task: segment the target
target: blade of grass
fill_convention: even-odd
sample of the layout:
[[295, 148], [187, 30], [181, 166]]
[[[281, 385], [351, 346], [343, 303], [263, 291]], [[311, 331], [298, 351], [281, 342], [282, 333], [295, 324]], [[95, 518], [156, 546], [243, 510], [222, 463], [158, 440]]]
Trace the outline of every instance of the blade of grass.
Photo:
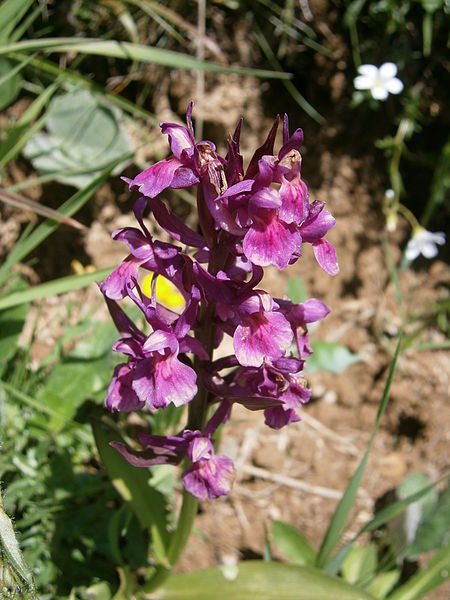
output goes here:
[[10, 36], [15, 27], [20, 21], [34, 1], [35, 0], [5, 0], [0, 7], [0, 41], [4, 42], [10, 39]]
[[3, 389], [25, 405], [30, 407], [36, 410], [37, 412], [46, 414], [47, 416], [62, 418], [66, 422], [70, 423], [74, 423], [71, 419], [67, 419], [65, 415], [55, 410], [36, 400], [27, 394], [17, 389], [13, 386], [6, 382], [0, 379], [0, 385]]
[[354, 541], [359, 537], [366, 532], [371, 531], [380, 527], [395, 517], [404, 512], [407, 507], [412, 503], [417, 501], [431, 491], [440, 483], [450, 477], [450, 474], [447, 474], [435, 482], [422, 488], [418, 491], [403, 499], [396, 501], [378, 512], [373, 519], [366, 524], [355, 536], [352, 541]]
[[[113, 94], [71, 69], [62, 69], [50, 61], [41, 57], [37, 57], [30, 61], [30, 66], [33, 70], [38, 69], [45, 74], [51, 79], [58, 78], [62, 81], [73, 83], [83, 88], [102, 95], [110, 102], [133, 116], [139, 116], [158, 124], [159, 122], [155, 115], [145, 110], [133, 103], [117, 94]], [[12, 60], [23, 60], [27, 55], [21, 52], [8, 54], [8, 58]]]
[[6, 74], [1, 77], [0, 78], [0, 86], [1, 86], [18, 73], [30, 63], [33, 58], [33, 56], [31, 56], [26, 58], [20, 63], [11, 69]]
[[431, 193], [424, 210], [421, 220], [421, 226], [426, 227], [437, 208], [444, 204], [448, 195], [450, 188], [450, 138], [449, 138], [443, 148], [437, 165], [434, 172]]
[[54, 52], [59, 53], [73, 52], [139, 61], [179, 69], [197, 69], [212, 72], [241, 74], [264, 78], [289, 79], [291, 74], [280, 71], [273, 71], [239, 67], [230, 67], [210, 62], [200, 61], [193, 57], [172, 51], [126, 42], [120, 42], [113, 40], [104, 40], [84, 38], [77, 39], [71, 38], [47, 38], [35, 40], [28, 40], [0, 46], [0, 55], [7, 55], [13, 52], [42, 51], [50, 53]]
[[[152, 113], [147, 111], [119, 95], [111, 93], [78, 73], [70, 69], [61, 69], [53, 63], [45, 58], [39, 57], [30, 61], [30, 67], [41, 71], [51, 79], [57, 77], [63, 82], [70, 82], [90, 91], [101, 95], [109, 101], [134, 117], [138, 116], [158, 124], [159, 120]], [[7, 57], [11, 60], [23, 60], [27, 55], [20, 52], [12, 53]]]
[[0, 200], [9, 205], [22, 210], [29, 210], [35, 213], [75, 228], [81, 230], [85, 230], [86, 227], [74, 219], [62, 215], [57, 211], [42, 205], [35, 201], [26, 198], [15, 193], [12, 193], [2, 189], [0, 189]]
[[40, 114], [43, 108], [49, 101], [52, 96], [57, 90], [60, 82], [56, 82], [43, 91], [36, 99], [19, 120], [16, 125], [7, 136], [0, 149], [0, 169], [2, 169], [7, 163], [18, 155], [29, 139], [44, 126], [47, 117], [46, 113], [41, 117], [32, 125], [33, 120]]
[[[318, 42], [291, 27], [287, 32], [290, 37], [300, 42], [319, 53], [329, 58], [334, 58], [334, 54], [333, 51], [327, 48]], [[283, 21], [275, 16], [271, 16], [268, 20], [273, 25], [277, 28], [283, 27]]]
[[348, 485], [336, 509], [325, 535], [317, 556], [316, 563], [316, 567], [323, 568], [327, 562], [331, 553], [338, 543], [357, 494], [357, 490], [361, 481], [374, 440], [379, 428], [381, 419], [385, 411], [389, 398], [389, 394], [396, 367], [397, 361], [399, 356], [401, 340], [400, 335], [397, 345], [395, 353], [390, 367], [381, 402], [378, 411], [373, 431], [366, 451], [356, 471]]
[[[22, 260], [51, 234], [57, 229], [59, 223], [53, 220], [49, 219], [39, 225], [26, 239], [23, 243], [17, 243], [0, 269], [0, 285], [9, 277], [9, 270], [13, 264]], [[115, 161], [108, 167], [95, 179], [85, 188], [77, 192], [72, 196], [59, 208], [59, 212], [63, 215], [70, 217], [82, 207], [93, 195], [114, 169], [116, 165], [120, 163], [121, 159]]]
[[[170, 23], [187, 32], [191, 40], [196, 43], [200, 40], [209, 51], [216, 56], [219, 61], [226, 65], [227, 60], [224, 54], [216, 42], [206, 35], [200, 35], [196, 27], [184, 19], [175, 11], [157, 1], [151, 0], [124, 0], [128, 3], [135, 5], [148, 14], [152, 16], [156, 14], [160, 15], [164, 21], [164, 27], [168, 28]], [[175, 29], [172, 28], [172, 35], [175, 35], [179, 42], [183, 43], [184, 41]], [[169, 34], [171, 32], [167, 28]]]
[[432, 559], [426, 568], [421, 570], [393, 593], [389, 596], [389, 600], [418, 600], [425, 597], [426, 594], [443, 583], [448, 580], [450, 568], [450, 545], [449, 545], [437, 551]]
[[35, 286], [26, 290], [9, 294], [0, 299], [0, 310], [39, 299], [68, 292], [77, 289], [85, 287], [96, 281], [100, 281], [107, 277], [113, 269], [112, 267], [78, 275], [72, 275], [52, 280]]
[[18, 25], [9, 38], [9, 43], [17, 42], [24, 34], [33, 23], [41, 14], [43, 11], [42, 5], [37, 6], [23, 21], [20, 25]]
[[[300, 31], [305, 34], [311, 39], [312, 37], [314, 40], [317, 36], [316, 32], [308, 25], [303, 21], [297, 18], [293, 17], [292, 21], [296, 28]], [[263, 5], [270, 10], [279, 17], [282, 17], [283, 9], [278, 5], [270, 0], [257, 0], [259, 4]], [[267, 11], [260, 11], [267, 19], [268, 15]]]
[[[320, 124], [325, 121], [324, 117], [309, 103], [297, 89], [291, 81], [282, 79], [282, 82], [288, 92], [302, 109], [315, 121]], [[275, 69], [280, 69], [282, 68], [265, 37], [257, 24], [253, 21], [251, 24], [257, 40], [262, 50], [266, 57]]]

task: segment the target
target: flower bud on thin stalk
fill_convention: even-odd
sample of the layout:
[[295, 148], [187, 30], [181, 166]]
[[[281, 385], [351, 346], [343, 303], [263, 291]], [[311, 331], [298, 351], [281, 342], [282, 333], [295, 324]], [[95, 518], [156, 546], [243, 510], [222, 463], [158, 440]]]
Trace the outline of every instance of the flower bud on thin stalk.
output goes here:
[[[133, 209], [139, 226], [114, 231], [113, 238], [127, 244], [130, 253], [100, 286], [120, 336], [113, 349], [128, 358], [116, 368], [106, 396], [106, 407], [112, 411], [163, 410], [173, 403], [177, 407], [187, 404], [189, 411], [186, 428], [174, 436], [140, 435], [143, 450], [138, 451], [118, 442], [110, 443], [133, 465], [140, 468], [160, 464], [188, 464], [181, 477], [186, 491], [197, 499], [215, 498], [230, 493], [234, 472], [232, 459], [214, 452], [213, 436], [218, 427], [229, 420], [233, 404], [238, 403], [251, 410], [263, 410], [266, 424], [274, 430], [299, 420], [298, 411], [311, 396], [302, 374], [306, 357], [311, 354], [306, 324], [323, 319], [330, 312], [322, 301], [312, 298], [301, 304], [275, 298], [257, 287], [268, 265], [283, 269], [300, 259], [303, 243], [310, 243], [321, 268], [332, 276], [339, 272], [334, 248], [324, 237], [336, 223], [321, 201], [310, 201], [307, 187], [301, 177], [301, 156], [299, 150], [304, 138], [300, 128], [290, 136], [287, 115], [283, 121], [283, 142], [278, 154], [274, 154], [274, 144], [280, 118], [276, 119], [264, 143], [255, 152], [245, 171], [239, 148], [242, 121], [228, 140], [228, 152], [224, 158], [210, 141], [195, 141], [191, 118], [192, 102], [187, 110], [187, 127], [171, 123], [161, 123], [162, 132], [168, 135], [172, 154], [126, 182], [141, 194]], [[200, 234], [189, 228], [158, 197], [167, 188], [180, 189], [196, 186]], [[156, 291], [158, 278], [169, 280], [184, 301], [181, 314], [160, 303]], [[152, 333], [147, 335], [132, 322], [117, 302], [130, 298], [140, 310]], [[154, 240], [142, 220], [148, 208], [158, 224], [173, 238], [174, 244]], [[225, 335], [233, 338], [234, 354], [214, 360], [214, 353]], [[151, 291], [144, 293], [138, 277], [141, 270], [151, 273]]]

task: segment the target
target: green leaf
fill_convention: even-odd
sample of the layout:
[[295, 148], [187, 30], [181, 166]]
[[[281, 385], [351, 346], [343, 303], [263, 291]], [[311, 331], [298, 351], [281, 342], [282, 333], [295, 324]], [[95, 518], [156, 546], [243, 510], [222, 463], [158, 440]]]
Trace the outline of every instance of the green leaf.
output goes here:
[[287, 295], [293, 303], [301, 303], [308, 299], [308, 294], [304, 282], [302, 278], [297, 276], [289, 279], [287, 286]]
[[47, 116], [46, 114], [42, 115], [36, 122], [32, 124], [33, 120], [36, 119], [46, 104], [59, 87], [59, 83], [56, 82], [47, 88], [38, 96], [30, 107], [25, 112], [14, 127], [10, 131], [0, 147], [0, 170], [18, 155], [29, 139], [44, 126]]
[[9, 39], [11, 34], [15, 27], [20, 21], [28, 9], [35, 0], [4, 0], [0, 6], [0, 42], [4, 43]]
[[[158, 125], [159, 122], [155, 115], [140, 107], [120, 95], [116, 95], [106, 90], [101, 86], [80, 74], [67, 68], [62, 69], [52, 62], [41, 57], [31, 58], [31, 66], [51, 77], [58, 80], [68, 82], [75, 84], [77, 88], [89, 89], [92, 93], [98, 94], [107, 99], [109, 103], [117, 106], [124, 111], [134, 116], [139, 116]], [[12, 53], [8, 56], [11, 60], [22, 61], [28, 57], [25, 53]]]
[[343, 18], [343, 22], [346, 27], [350, 27], [356, 24], [358, 17], [364, 6], [367, 0], [353, 0], [348, 6]]
[[110, 351], [113, 344], [117, 339], [117, 329], [112, 321], [108, 321], [100, 324], [96, 323], [94, 329], [87, 333], [82, 338], [69, 353], [69, 357], [72, 359], [89, 360], [100, 358]]
[[426, 515], [425, 511], [422, 519], [416, 534], [414, 542], [407, 548], [406, 555], [409, 558], [415, 558], [421, 554], [438, 548], [443, 545], [448, 543], [450, 539], [450, 532], [449, 528], [450, 518], [450, 487], [447, 487], [439, 496], [437, 504], [431, 514]]
[[[361, 529], [355, 537], [354, 539], [356, 539], [365, 532], [372, 531], [380, 527], [390, 521], [399, 514], [403, 513], [410, 504], [418, 500], [431, 491], [441, 480], [440, 480], [425, 487], [411, 495], [403, 499], [397, 501], [389, 505], [377, 513], [374, 518]], [[442, 478], [444, 479], [448, 477], [448, 475]]]
[[88, 595], [89, 600], [111, 600], [112, 597], [110, 585], [107, 582], [103, 581], [94, 584], [87, 588], [86, 592]]
[[408, 503], [403, 512], [388, 523], [392, 547], [397, 556], [403, 558], [406, 552], [410, 552], [410, 547], [418, 535], [418, 528], [420, 524], [434, 509], [437, 503], [438, 498], [438, 494], [434, 486], [430, 486], [428, 478], [422, 472], [416, 472], [409, 475], [397, 488], [397, 495], [401, 500], [410, 497], [427, 488], [427, 493], [423, 494], [417, 499]]
[[150, 474], [147, 469], [140, 469], [132, 466], [114, 449], [109, 445], [110, 441], [123, 441], [119, 433], [104, 421], [93, 419], [92, 426], [97, 447], [106, 470], [115, 488], [125, 501], [129, 503], [143, 527], [149, 530], [152, 538], [155, 556], [160, 564], [167, 565], [168, 532], [166, 528], [167, 518], [166, 501], [164, 496], [149, 485]]
[[22, 78], [18, 72], [20, 70], [20, 66], [13, 69], [10, 61], [0, 57], [0, 110], [1, 110], [10, 105], [16, 98], [20, 90]]
[[442, 549], [438, 550], [426, 568], [421, 570], [393, 593], [388, 600], [418, 600], [424, 597], [430, 591], [448, 580], [450, 569], [450, 544]]
[[230, 73], [266, 78], [289, 79], [291, 74], [278, 71], [272, 71], [238, 67], [230, 67], [208, 62], [202, 61], [188, 55], [176, 52], [134, 43], [84, 38], [47, 38], [43, 39], [29, 40], [16, 43], [0, 46], [0, 55], [6, 55], [12, 52], [25, 51], [43, 51], [60, 53], [75, 52], [83, 54], [104, 56], [155, 64], [171, 68], [182, 69], [195, 69], [209, 72]]
[[11, 521], [4, 510], [2, 501], [0, 496], [0, 565], [2, 588], [6, 587], [5, 584], [14, 586], [19, 585], [19, 587], [26, 587], [34, 599], [34, 588], [32, 574], [30, 570], [24, 561]]
[[[5, 363], [12, 358], [16, 350], [19, 337], [24, 325], [27, 313], [28, 313], [28, 307], [24, 302], [21, 306], [17, 306], [4, 310], [0, 310], [0, 365]], [[22, 282], [23, 287], [26, 289], [26, 285]], [[20, 294], [24, 292], [19, 291], [15, 293]]]
[[0, 310], [28, 303], [35, 300], [68, 292], [75, 289], [79, 289], [86, 287], [94, 282], [104, 280], [111, 272], [113, 268], [108, 268], [92, 272], [69, 276], [49, 281], [27, 289], [22, 292], [14, 292], [5, 296], [0, 299]]
[[297, 565], [313, 565], [315, 558], [315, 551], [303, 535], [294, 527], [289, 524], [282, 521], [273, 521], [272, 526], [272, 534], [274, 543], [275, 543], [290, 563]]
[[400, 577], [400, 572], [398, 569], [378, 574], [370, 584], [367, 589], [374, 597], [381, 600], [385, 598], [396, 584]]
[[222, 570], [217, 568], [174, 576], [162, 587], [148, 596], [149, 600], [182, 600], [186, 599], [199, 600], [248, 600], [252, 599], [265, 600], [334, 600], [341, 598], [347, 600], [369, 600], [373, 597], [361, 590], [311, 567], [286, 565], [281, 563], [260, 561], [247, 561], [238, 564], [238, 570], [236, 578], [232, 580], [226, 579]]
[[319, 371], [329, 372], [339, 374], [343, 372], [350, 365], [360, 362], [361, 358], [359, 355], [351, 353], [346, 347], [335, 343], [323, 341], [313, 341], [311, 344], [314, 354], [307, 358], [306, 371], [312, 373]]
[[58, 416], [49, 424], [49, 428], [61, 426], [65, 421], [73, 419], [78, 408], [88, 399], [105, 390], [110, 380], [110, 375], [106, 359], [102, 359], [84, 361], [78, 360], [68, 360], [57, 364], [47, 377], [37, 394], [37, 400], [58, 412]]
[[329, 558], [331, 553], [338, 543], [355, 500], [358, 488], [364, 472], [367, 461], [377, 433], [379, 428], [381, 419], [385, 411], [389, 398], [389, 394], [400, 350], [401, 336], [398, 341], [395, 353], [392, 361], [372, 434], [366, 451], [356, 471], [348, 485], [338, 505], [327, 530], [320, 548], [316, 561], [316, 565], [323, 568], [326, 564]]
[[[17, 243], [0, 269], [0, 283], [8, 277], [9, 270], [13, 264], [22, 260], [51, 234], [57, 229], [60, 224], [52, 220], [48, 219], [42, 223], [24, 240]], [[77, 192], [72, 196], [59, 208], [59, 212], [66, 216], [71, 216], [81, 208], [88, 201], [101, 185], [108, 177], [116, 165], [114, 163], [109, 166], [91, 183], [84, 189]]]
[[353, 547], [347, 555], [341, 566], [341, 573], [345, 580], [352, 584], [356, 584], [363, 587], [368, 583], [375, 573], [377, 565], [377, 559], [376, 548], [374, 544], [369, 544], [368, 546], [362, 547]]
[[[132, 156], [130, 140], [120, 124], [120, 111], [106, 104], [100, 96], [94, 95], [87, 90], [77, 90], [54, 98], [49, 107], [46, 125], [49, 132], [36, 134], [25, 147], [23, 153], [32, 163], [34, 168], [41, 174], [53, 174], [55, 180], [81, 189], [94, 180], [106, 165], [119, 160], [123, 161], [124, 156]], [[111, 173], [116, 174], [122, 171], [126, 163], [119, 161]]]
[[[430, 486], [430, 482], [427, 476], [423, 473], [417, 470], [406, 477], [397, 488], [397, 494], [401, 500], [402, 499], [406, 498]], [[416, 501], [421, 505], [421, 512], [423, 516], [426, 516], [433, 512], [436, 506], [438, 499], [438, 493], [434, 486], [431, 486], [429, 492]]]
[[117, 569], [119, 574], [120, 582], [119, 588], [113, 598], [113, 600], [128, 600], [134, 597], [133, 594], [135, 586], [135, 583], [129, 570], [127, 567], [121, 567]]

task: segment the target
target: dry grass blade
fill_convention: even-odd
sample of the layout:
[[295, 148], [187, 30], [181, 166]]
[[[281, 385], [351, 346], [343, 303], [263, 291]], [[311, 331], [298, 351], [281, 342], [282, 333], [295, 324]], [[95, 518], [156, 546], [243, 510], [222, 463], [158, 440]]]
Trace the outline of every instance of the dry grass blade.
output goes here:
[[9, 192], [3, 189], [0, 189], [0, 200], [9, 205], [22, 210], [29, 210], [44, 217], [54, 220], [72, 227], [79, 230], [86, 230], [86, 227], [82, 224], [74, 219], [63, 215], [57, 211], [39, 204], [20, 195], [15, 193]]

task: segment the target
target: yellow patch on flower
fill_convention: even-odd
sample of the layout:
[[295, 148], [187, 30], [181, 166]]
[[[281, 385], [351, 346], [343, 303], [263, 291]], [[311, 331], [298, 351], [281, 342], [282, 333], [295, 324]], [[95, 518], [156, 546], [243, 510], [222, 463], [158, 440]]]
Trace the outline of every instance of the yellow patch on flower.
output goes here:
[[[183, 297], [174, 285], [167, 279], [160, 275], [157, 279], [156, 284], [156, 297], [157, 301], [169, 308], [184, 307], [185, 301]], [[144, 294], [149, 298], [151, 297], [151, 286], [153, 278], [153, 273], [149, 273], [143, 279], [141, 287]]]

